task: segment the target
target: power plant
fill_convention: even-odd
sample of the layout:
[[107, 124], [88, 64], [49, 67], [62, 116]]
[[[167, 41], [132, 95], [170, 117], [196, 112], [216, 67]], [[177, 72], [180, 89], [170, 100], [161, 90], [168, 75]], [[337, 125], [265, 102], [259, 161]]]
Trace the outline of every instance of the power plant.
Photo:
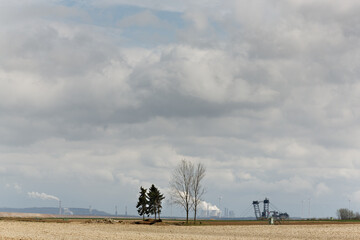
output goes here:
[[[266, 198], [262, 201], [253, 201], [252, 205], [253, 204], [255, 216], [257, 220], [262, 220], [271, 218], [271, 217], [275, 219], [276, 220], [281, 220], [288, 219], [289, 217], [289, 215], [285, 212], [283, 213], [277, 210], [271, 210], [270, 207], [270, 200], [267, 198]], [[260, 206], [261, 202], [263, 205], [263, 210], [261, 213]]]

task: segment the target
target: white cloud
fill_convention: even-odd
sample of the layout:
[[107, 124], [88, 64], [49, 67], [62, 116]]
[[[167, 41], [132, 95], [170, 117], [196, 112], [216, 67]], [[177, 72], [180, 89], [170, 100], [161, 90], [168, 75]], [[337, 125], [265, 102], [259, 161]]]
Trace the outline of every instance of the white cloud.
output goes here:
[[205, 6], [209, 8], [214, 7], [221, 5], [221, 1], [217, 0], [199, 0], [195, 2], [190, 0], [176, 1], [178, 0], [170, 0], [165, 2], [160, 0], [150, 0], [146, 1], [138, 0], [104, 0], [100, 2], [94, 2], [93, 4], [98, 7], [104, 7], [124, 4], [129, 5], [147, 8], [157, 10], [168, 11], [172, 11], [176, 12], [183, 11], [190, 8], [199, 7], [201, 8]]
[[[119, 184], [133, 197], [140, 186], [153, 183], [166, 190], [171, 170], [181, 158], [204, 162], [208, 169], [207, 180], [211, 185], [207, 201], [216, 201], [217, 195], [227, 195], [245, 202], [260, 194], [273, 194], [285, 199], [309, 195], [318, 199], [335, 198], [347, 192], [358, 192], [354, 181], [359, 179], [360, 153], [357, 144], [359, 136], [359, 69], [359, 3], [352, 1], [326, 3], [322, 1], [221, 1], [166, 1], [93, 1], [91, 6], [107, 8], [108, 4], [121, 8], [121, 4], [144, 7], [141, 11], [122, 19], [119, 26], [98, 22], [88, 9], [79, 5], [65, 7], [56, 2], [36, 1], [35, 6], [28, 1], [17, 3], [2, 3], [0, 18], [4, 20], [0, 32], [0, 143], [1, 171], [7, 183], [20, 182], [21, 186], [9, 185], [21, 191], [40, 185], [46, 192], [50, 185], [56, 187], [70, 199], [73, 192], [78, 193], [77, 201], [87, 202], [87, 198], [113, 191]], [[136, 41], [131, 48], [124, 44], [125, 34], [119, 27], [141, 26], [151, 29], [168, 24], [165, 14], [156, 10], [180, 12], [184, 23], [172, 25], [177, 28], [170, 44], [155, 43], [155, 47], [142, 48]], [[239, 203], [234, 200], [226, 204], [236, 207]], [[67, 181], [75, 183], [66, 188]], [[149, 39], [141, 39], [145, 44]]]
[[315, 196], [320, 196], [324, 194], [328, 194], [331, 193], [331, 189], [324, 183], [321, 183], [317, 184], [315, 189], [316, 193], [315, 191]]
[[183, 18], [193, 23], [194, 26], [197, 31], [202, 31], [206, 30], [209, 26], [208, 18], [206, 14], [205, 14], [200, 11], [194, 12], [190, 11], [186, 11]]

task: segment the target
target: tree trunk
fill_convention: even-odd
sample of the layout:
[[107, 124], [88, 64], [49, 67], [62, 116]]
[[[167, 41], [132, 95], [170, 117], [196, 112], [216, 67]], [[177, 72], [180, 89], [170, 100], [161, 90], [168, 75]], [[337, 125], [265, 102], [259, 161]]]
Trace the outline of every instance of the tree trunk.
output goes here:
[[189, 210], [187, 208], [186, 213], [186, 224], [188, 224], [188, 220]]
[[196, 221], [197, 209], [195, 205], [194, 212], [194, 224], [196, 224]]

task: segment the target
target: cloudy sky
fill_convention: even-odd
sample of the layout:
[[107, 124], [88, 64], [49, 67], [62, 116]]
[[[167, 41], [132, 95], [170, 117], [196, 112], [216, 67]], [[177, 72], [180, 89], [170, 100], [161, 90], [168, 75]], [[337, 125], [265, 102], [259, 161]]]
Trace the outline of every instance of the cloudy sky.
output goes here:
[[[360, 207], [360, 4], [359, 0], [200, 0], [196, 1], [184, 0], [24, 0], [12, 1], [0, 0], [0, 207], [58, 206], [56, 200], [30, 197], [45, 194], [60, 198], [66, 207], [91, 207], [113, 213], [116, 204], [122, 213], [127, 205], [129, 214], [136, 214], [135, 207], [140, 186], [148, 187], [153, 183], [166, 192], [172, 171], [182, 158], [203, 163], [207, 168], [205, 200], [222, 208], [227, 207], [241, 217], [253, 201], [267, 197], [281, 210], [286, 211], [292, 216], [307, 216], [326, 217], [335, 216], [336, 208], [349, 207], [358, 212]], [[166, 204], [163, 215], [170, 215], [170, 207]]]

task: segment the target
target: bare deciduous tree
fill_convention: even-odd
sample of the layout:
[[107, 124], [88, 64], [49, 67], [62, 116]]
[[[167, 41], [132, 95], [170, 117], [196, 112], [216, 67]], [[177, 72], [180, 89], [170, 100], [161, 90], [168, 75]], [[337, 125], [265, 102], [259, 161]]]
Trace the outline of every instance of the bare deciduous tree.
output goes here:
[[170, 183], [171, 192], [170, 193], [172, 197], [174, 203], [178, 205], [183, 207], [186, 213], [186, 223], [188, 223], [189, 212], [191, 209], [193, 204], [192, 197], [192, 190], [194, 167], [192, 163], [183, 159], [175, 169], [172, 176]]
[[176, 168], [173, 173], [171, 181], [170, 180], [171, 195], [174, 203], [178, 205], [183, 207], [186, 213], [186, 223], [188, 223], [189, 210], [194, 210], [194, 224], [196, 221], [198, 207], [202, 200], [205, 190], [204, 186], [202, 185], [202, 181], [205, 176], [206, 169], [204, 165], [200, 163], [195, 166], [190, 161], [182, 160]]
[[359, 213], [355, 213], [352, 211], [346, 208], [342, 208], [337, 210], [337, 215], [339, 219], [344, 220], [357, 219], [355, 218], [359, 217]]
[[205, 176], [206, 169], [204, 165], [200, 163], [199, 163], [195, 166], [192, 181], [192, 199], [193, 203], [192, 205], [194, 212], [194, 223], [196, 223], [196, 219], [198, 207], [202, 200], [202, 198], [205, 192], [205, 189], [203, 185], [202, 186], [202, 181]]

